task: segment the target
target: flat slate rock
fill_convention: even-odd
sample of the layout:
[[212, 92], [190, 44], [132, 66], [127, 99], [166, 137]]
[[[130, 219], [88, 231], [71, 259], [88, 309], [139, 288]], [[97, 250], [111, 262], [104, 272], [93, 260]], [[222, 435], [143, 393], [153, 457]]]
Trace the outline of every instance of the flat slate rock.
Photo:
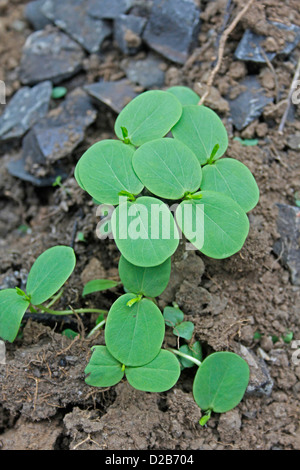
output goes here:
[[51, 97], [52, 89], [52, 83], [49, 81], [45, 81], [31, 88], [29, 87], [23, 87], [18, 90], [11, 99], [0, 118], [0, 141], [8, 140], [16, 138], [21, 138], [36, 122], [47, 114]]
[[89, 53], [96, 53], [99, 51], [104, 39], [112, 34], [112, 28], [109, 22], [94, 18], [87, 13], [87, 9], [90, 3], [90, 0], [64, 0], [63, 2], [60, 0], [46, 0], [42, 8], [42, 11], [46, 17], [53, 21], [57, 27], [61, 28], [64, 31], [76, 41]]
[[149, 54], [147, 58], [139, 60], [131, 59], [125, 59], [122, 65], [128, 79], [132, 82], [141, 86], [145, 88], [160, 87], [164, 86], [165, 76], [165, 72], [159, 67], [164, 63], [162, 59], [153, 54]]
[[55, 84], [67, 79], [74, 75], [81, 70], [83, 61], [85, 55], [80, 45], [67, 35], [56, 28], [48, 26], [45, 30], [37, 31], [31, 34], [26, 41], [23, 50], [20, 67], [20, 78], [22, 83], [26, 85], [32, 85], [46, 80], [50, 80]]
[[294, 285], [300, 285], [300, 247], [299, 243], [300, 237], [300, 207], [291, 206], [284, 204], [276, 204], [278, 208], [277, 229], [280, 235], [280, 239], [276, 241], [273, 247], [274, 253], [280, 258], [282, 262], [288, 269], [290, 273], [291, 281]]
[[58, 167], [51, 168], [51, 173], [44, 177], [38, 177], [31, 173], [29, 169], [25, 158], [23, 157], [18, 160], [12, 160], [8, 163], [7, 168], [8, 172], [13, 176], [22, 180], [30, 183], [38, 187], [47, 187], [52, 186], [58, 176], [59, 176], [63, 179], [67, 178], [67, 174], [63, 170]]
[[131, 100], [137, 96], [137, 94], [134, 90], [133, 86], [125, 79], [112, 82], [107, 82], [103, 81], [85, 86], [84, 88], [90, 96], [94, 98], [97, 101], [105, 104], [111, 108], [114, 112], [119, 113]]
[[238, 97], [232, 100], [228, 99], [230, 110], [230, 117], [236, 129], [241, 130], [251, 123], [255, 119], [261, 115], [266, 105], [274, 101], [272, 98], [266, 97], [260, 83], [256, 76], [249, 76], [239, 83], [246, 88], [245, 91], [241, 92]]
[[89, 0], [87, 10], [88, 14], [96, 18], [105, 19], [115, 19], [120, 15], [128, 12], [130, 8], [135, 4], [135, 0]]
[[26, 20], [30, 23], [34, 30], [39, 30], [43, 29], [48, 25], [53, 23], [50, 19], [46, 17], [42, 10], [42, 8], [45, 2], [45, 0], [34, 0], [25, 5], [24, 10], [24, 16]]
[[70, 155], [77, 145], [83, 141], [86, 129], [96, 120], [97, 112], [94, 107], [89, 96], [82, 89], [78, 88], [71, 92], [59, 107], [50, 111], [46, 117], [39, 121], [23, 139], [23, 152], [28, 162], [31, 158], [33, 163], [54, 162]]
[[118, 17], [114, 22], [114, 38], [118, 46], [123, 53], [129, 55], [133, 55], [137, 53], [140, 49], [142, 44], [142, 34], [148, 19], [133, 15], [127, 15], [123, 14]]
[[143, 37], [145, 41], [150, 47], [175, 63], [184, 64], [197, 38], [200, 27], [200, 10], [196, 5], [194, 0], [153, 0], [152, 8], [149, 19], [144, 31]]
[[[235, 57], [240, 60], [247, 61], [251, 61], [259, 63], [265, 63], [266, 61], [265, 57], [261, 51], [262, 51], [263, 42], [266, 40], [266, 36], [257, 34], [248, 29], [247, 28], [235, 52]], [[267, 58], [271, 61], [278, 55], [289, 55], [300, 42], [300, 27], [296, 25], [287, 25], [277, 22], [269, 22], [275, 26], [286, 34], [286, 40], [283, 49], [275, 52], [265, 52]], [[294, 35], [293, 41], [290, 41], [291, 34]]]

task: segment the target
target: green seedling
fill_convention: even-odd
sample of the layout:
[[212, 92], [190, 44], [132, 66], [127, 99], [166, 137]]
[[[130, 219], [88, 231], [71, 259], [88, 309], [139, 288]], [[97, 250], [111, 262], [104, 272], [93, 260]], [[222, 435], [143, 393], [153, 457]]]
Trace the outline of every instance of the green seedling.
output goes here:
[[[56, 246], [47, 250], [38, 257], [29, 271], [25, 292], [17, 287], [14, 289], [5, 289], [0, 292], [0, 338], [13, 342], [17, 336], [23, 317], [28, 308], [33, 312], [39, 310], [43, 313], [50, 313], [56, 315], [66, 315], [73, 314], [74, 310], [69, 310], [57, 311], [50, 308], [54, 302], [58, 300], [62, 293], [55, 295], [65, 283], [72, 273], [75, 267], [76, 261], [75, 255], [72, 248], [65, 246]], [[102, 313], [104, 310], [83, 308], [74, 311], [77, 313], [84, 313], [91, 312]], [[50, 300], [49, 305], [41, 305], [48, 300]]]
[[[241, 162], [231, 158], [223, 158], [228, 146], [227, 132], [221, 120], [215, 112], [205, 106], [196, 104], [200, 101], [194, 92], [184, 87], [173, 87], [166, 91], [151, 90], [140, 95], [129, 103], [118, 116], [115, 123], [115, 133], [119, 140], [104, 140], [93, 145], [80, 159], [75, 168], [75, 177], [79, 185], [95, 199], [116, 206], [111, 219], [111, 230], [118, 248], [126, 260], [139, 267], [156, 267], [174, 254], [182, 233], [199, 251], [210, 257], [220, 259], [233, 255], [243, 247], [249, 231], [248, 212], [254, 208], [259, 198], [259, 191], [251, 171]], [[176, 201], [175, 219], [167, 204]]]
[[[247, 214], [258, 203], [259, 191], [253, 176], [243, 163], [224, 156], [228, 146], [227, 132], [221, 120], [213, 110], [198, 104], [199, 97], [186, 87], [173, 87], [166, 91], [153, 90], [143, 93], [128, 104], [117, 117], [114, 128], [117, 139], [104, 140], [91, 146], [78, 161], [74, 174], [79, 186], [98, 203], [113, 206], [109, 227], [121, 255], [119, 263], [120, 283], [112, 280], [96, 279], [84, 285], [83, 296], [122, 285], [125, 293], [115, 300], [108, 313], [102, 310], [86, 308], [58, 312], [50, 308], [62, 295], [62, 287], [75, 268], [75, 255], [70, 247], [53, 247], [38, 258], [30, 271], [25, 291], [18, 288], [0, 291], [0, 337], [13, 342], [18, 332], [25, 310], [62, 314], [94, 312], [100, 315], [89, 336], [104, 327], [105, 345], [94, 346], [90, 361], [85, 370], [87, 384], [97, 387], [113, 387], [125, 377], [134, 388], [148, 392], [165, 392], [175, 385], [183, 368], [197, 366], [193, 389], [195, 401], [204, 413], [199, 423], [204, 426], [213, 412], [220, 413], [230, 410], [238, 404], [244, 395], [249, 379], [249, 367], [243, 359], [231, 352], [216, 352], [203, 359], [201, 344], [193, 339], [196, 335], [193, 323], [184, 319], [184, 314], [176, 305], [165, 308], [162, 314], [155, 299], [168, 285], [171, 272], [171, 257], [176, 252], [182, 233], [201, 253], [220, 260], [236, 253], [242, 248], [248, 234], [249, 222]], [[177, 338], [178, 349], [164, 349], [165, 326], [171, 327]], [[168, 204], [177, 205], [173, 211]]]
[[51, 98], [54, 99], [60, 99], [64, 97], [67, 93], [67, 88], [60, 86], [56, 86], [58, 87], [54, 87], [52, 90]]

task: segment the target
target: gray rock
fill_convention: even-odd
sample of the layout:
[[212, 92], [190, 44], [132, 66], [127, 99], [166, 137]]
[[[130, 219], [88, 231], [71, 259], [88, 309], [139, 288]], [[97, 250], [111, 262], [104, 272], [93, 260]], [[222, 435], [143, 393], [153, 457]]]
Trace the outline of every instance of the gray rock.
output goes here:
[[30, 23], [34, 30], [39, 30], [44, 29], [47, 25], [52, 24], [52, 21], [47, 18], [42, 11], [42, 8], [45, 2], [45, 0], [34, 0], [25, 5], [24, 11], [24, 15], [27, 21]]
[[57, 108], [50, 111], [45, 117], [35, 124], [23, 139], [22, 148], [22, 159], [9, 163], [8, 170], [11, 174], [23, 180], [28, 181], [37, 186], [50, 186], [58, 175], [63, 176], [63, 170], [55, 162], [69, 156], [75, 148], [83, 141], [87, 127], [95, 121], [97, 114], [87, 93], [80, 89], [75, 89], [73, 92], [69, 93], [67, 99]]
[[273, 98], [270, 98], [265, 95], [258, 79], [254, 76], [248, 76], [239, 84], [247, 88], [238, 95], [238, 97], [232, 100], [228, 99], [230, 110], [230, 117], [236, 129], [240, 130], [244, 128], [261, 115], [266, 105], [273, 102]]
[[200, 26], [200, 11], [193, 0], [153, 0], [153, 3], [149, 19], [144, 32], [143, 37], [147, 44], [152, 48], [175, 63], [184, 64], [195, 42]]
[[138, 60], [132, 59], [126, 60], [122, 63], [122, 67], [130, 81], [139, 85], [145, 88], [160, 87], [164, 86], [165, 77], [165, 73], [160, 67], [164, 62], [158, 57], [150, 53], [146, 59]]
[[241, 356], [248, 364], [250, 369], [250, 378], [246, 393], [250, 395], [261, 396], [270, 396], [273, 388], [274, 383], [269, 371], [268, 367], [263, 359], [259, 358], [251, 351], [242, 345], [237, 345], [235, 352]]
[[[258, 63], [264, 63], [267, 61], [261, 51], [262, 46], [267, 36], [257, 34], [248, 29], [245, 32], [235, 52], [235, 57], [240, 60], [257, 62]], [[287, 55], [291, 53], [295, 47], [299, 44], [300, 40], [300, 27], [296, 25], [286, 25], [282, 23], [274, 22], [270, 22], [270, 23], [286, 33], [287, 38], [285, 44], [283, 48], [277, 52], [265, 52], [266, 55], [271, 62], [278, 54]], [[294, 40], [292, 41], [289, 40], [292, 32], [294, 35]]]
[[18, 90], [5, 108], [4, 112], [0, 117], [0, 141], [2, 141], [22, 137], [36, 122], [47, 114], [51, 97], [52, 85], [50, 81], [45, 81], [31, 88], [27, 87], [23, 87]]
[[78, 144], [83, 141], [87, 127], [91, 125], [97, 117], [97, 113], [91, 102], [89, 97], [82, 89], [76, 89], [69, 94], [65, 101], [57, 108], [53, 110], [43, 119], [37, 123], [25, 137], [23, 140], [23, 156], [25, 156], [27, 163], [44, 163], [42, 162], [52, 163], [65, 157], [71, 154]]
[[133, 6], [135, 0], [89, 0], [87, 10], [88, 14], [94, 17], [102, 19], [115, 19], [121, 14], [127, 13], [129, 9]]
[[141, 47], [142, 41], [142, 34], [144, 29], [147, 22], [146, 18], [141, 17], [132, 15], [123, 15], [118, 16], [114, 22], [114, 37], [116, 42], [118, 46], [124, 54], [133, 55], [137, 53]]
[[274, 253], [280, 258], [282, 262], [288, 269], [290, 273], [291, 281], [294, 285], [300, 285], [300, 247], [299, 243], [300, 237], [300, 208], [283, 204], [276, 204], [279, 210], [277, 221], [277, 229], [280, 235], [280, 239], [275, 242], [273, 249]]
[[38, 187], [48, 187], [52, 185], [58, 176], [61, 176], [64, 180], [67, 176], [64, 171], [59, 168], [52, 168], [51, 174], [44, 177], [38, 177], [33, 175], [27, 168], [26, 160], [22, 157], [21, 159], [17, 160], [13, 160], [8, 163], [7, 168], [8, 172], [13, 176], [22, 180], [30, 183]]
[[91, 0], [66, 0], [62, 3], [61, 0], [46, 0], [42, 8], [42, 12], [51, 20], [60, 28], [86, 49], [90, 53], [94, 53], [98, 52], [105, 38], [112, 34], [112, 26], [107, 22], [91, 17], [87, 12], [87, 8]]
[[133, 86], [125, 79], [120, 80], [112, 82], [107, 82], [103, 81], [89, 85], [85, 86], [84, 88], [90, 96], [92, 96], [96, 101], [104, 103], [117, 113], [119, 113], [125, 106], [130, 101], [138, 95], [134, 90]]
[[82, 67], [83, 60], [85, 55], [81, 47], [67, 35], [53, 27], [47, 27], [45, 30], [33, 32], [26, 40], [23, 50], [20, 67], [20, 78], [22, 83], [28, 85], [35, 84], [42, 81], [49, 80], [56, 84], [76, 74]]

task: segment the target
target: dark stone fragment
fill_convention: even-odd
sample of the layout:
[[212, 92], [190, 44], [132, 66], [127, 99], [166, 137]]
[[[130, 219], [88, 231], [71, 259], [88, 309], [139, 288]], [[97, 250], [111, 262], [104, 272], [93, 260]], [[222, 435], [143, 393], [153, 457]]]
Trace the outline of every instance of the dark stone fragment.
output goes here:
[[300, 285], [300, 207], [291, 206], [284, 204], [277, 204], [278, 209], [279, 209], [277, 221], [277, 228], [281, 238], [275, 242], [273, 249], [274, 253], [280, 258], [282, 262], [288, 269], [290, 273], [291, 281], [294, 285]]
[[230, 117], [236, 129], [240, 130], [244, 128], [261, 115], [266, 105], [272, 102], [274, 100], [266, 96], [265, 95], [258, 79], [254, 76], [248, 76], [239, 84], [247, 88], [236, 98], [232, 100], [228, 99], [230, 110]]
[[52, 184], [57, 176], [63, 174], [63, 171], [57, 166], [56, 162], [70, 155], [75, 148], [83, 141], [87, 127], [95, 121], [97, 114], [88, 95], [82, 89], [76, 89], [68, 95], [67, 99], [57, 108], [52, 110], [29, 131], [23, 140], [22, 147], [22, 156], [21, 160], [10, 162], [7, 168], [11, 174], [38, 186], [47, 186]]
[[25, 159], [21, 158], [20, 160], [13, 160], [8, 163], [7, 168], [8, 172], [13, 176], [18, 178], [24, 181], [26, 181], [38, 187], [44, 187], [51, 186], [54, 182], [59, 175], [64, 179], [67, 175], [64, 171], [58, 168], [53, 168], [50, 175], [48, 175], [45, 177], [39, 177], [35, 176], [28, 171]]
[[91, 0], [64, 0], [64, 3], [59, 0], [46, 0], [42, 9], [42, 10], [46, 17], [53, 21], [56, 25], [64, 31], [76, 41], [85, 49], [90, 53], [94, 53], [98, 52], [105, 38], [112, 34], [112, 26], [107, 22], [91, 17], [87, 12], [87, 8]]
[[81, 47], [67, 35], [53, 27], [49, 27], [44, 30], [32, 33], [26, 40], [23, 50], [20, 67], [20, 78], [22, 83], [28, 85], [35, 84], [42, 81], [50, 80], [55, 84], [67, 79], [76, 74], [82, 67], [83, 60], [85, 55]]
[[137, 53], [141, 46], [142, 42], [142, 37], [141, 37], [147, 21], [146, 18], [144, 18], [132, 15], [121, 15], [114, 21], [114, 37], [117, 44], [124, 54], [133, 55]]
[[137, 94], [134, 90], [133, 86], [125, 79], [120, 80], [112, 82], [107, 82], [103, 81], [89, 85], [85, 86], [84, 88], [90, 96], [103, 103], [110, 107], [111, 109], [117, 113], [119, 113], [131, 100], [137, 96]]
[[146, 42], [150, 47], [169, 59], [180, 64], [184, 64], [195, 42], [200, 26], [200, 11], [193, 0], [153, 0], [153, 3], [150, 16], [144, 32], [143, 37]]
[[135, 0], [89, 0], [88, 4], [87, 11], [91, 16], [102, 19], [115, 19], [121, 14], [127, 13], [129, 9], [133, 6]]
[[160, 88], [164, 85], [165, 75], [164, 71], [159, 67], [164, 63], [161, 59], [154, 55], [150, 54], [146, 59], [138, 60], [130, 59], [132, 60], [125, 60], [123, 64], [123, 68], [127, 76], [130, 81], [139, 85], [145, 88], [149, 88], [156, 87]]
[[52, 90], [52, 85], [50, 81], [45, 81], [33, 87], [34, 88], [24, 87], [20, 88], [11, 99], [0, 118], [0, 141], [2, 141], [22, 137], [36, 122], [47, 114]]
[[34, 30], [39, 30], [44, 29], [47, 25], [52, 24], [52, 21], [47, 18], [44, 14], [42, 10], [42, 8], [45, 2], [45, 0], [35, 0], [30, 2], [25, 6], [24, 11], [24, 15], [27, 21], [30, 23]]
[[[256, 34], [250, 30], [246, 30], [235, 52], [235, 57], [240, 60], [257, 62], [258, 63], [265, 63], [266, 60], [261, 50], [263, 46], [266, 36]], [[296, 25], [286, 25], [282, 23], [274, 22], [269, 22], [284, 32], [286, 36], [285, 46], [282, 49], [275, 52], [268, 52], [264, 51], [268, 59], [271, 61], [278, 55], [289, 55], [300, 42], [300, 27]], [[294, 40], [290, 41], [291, 32], [294, 36]]]

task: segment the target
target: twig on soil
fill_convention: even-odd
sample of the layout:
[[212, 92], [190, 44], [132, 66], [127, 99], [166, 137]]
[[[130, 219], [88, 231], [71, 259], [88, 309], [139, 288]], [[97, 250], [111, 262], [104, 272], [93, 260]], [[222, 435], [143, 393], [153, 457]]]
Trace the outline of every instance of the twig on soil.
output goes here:
[[73, 345], [80, 337], [79, 336], [75, 336], [75, 337], [67, 347], [60, 351], [56, 353], [55, 357], [59, 356], [59, 355], [63, 354], [69, 350]]
[[278, 131], [279, 134], [283, 134], [283, 130], [285, 125], [290, 108], [292, 99], [292, 95], [295, 90], [300, 74], [300, 58], [299, 58], [295, 73], [291, 84], [288, 96], [288, 101], [287, 106], [283, 115], [279, 126]]
[[95, 444], [100, 448], [101, 448], [100, 444], [95, 441], [91, 438], [90, 434], [88, 434], [87, 438], [80, 442], [75, 445], [72, 449], [72, 450], [76, 450], [78, 447], [87, 442], [91, 442]]
[[278, 80], [276, 72], [272, 64], [267, 55], [262, 47], [260, 47], [261, 51], [262, 54], [265, 60], [273, 75], [273, 76], [275, 83], [275, 91], [276, 95], [275, 99], [277, 105], [279, 101], [279, 99], [280, 93]]
[[211, 88], [213, 84], [215, 77], [219, 70], [221, 66], [223, 58], [226, 43], [229, 36], [241, 19], [243, 17], [255, 0], [249, 0], [247, 4], [244, 7], [237, 15], [230, 25], [226, 28], [221, 37], [220, 40], [218, 52], [218, 58], [217, 62], [210, 75], [206, 87], [207, 87], [206, 91], [200, 100], [198, 104], [202, 105], [210, 93]]

